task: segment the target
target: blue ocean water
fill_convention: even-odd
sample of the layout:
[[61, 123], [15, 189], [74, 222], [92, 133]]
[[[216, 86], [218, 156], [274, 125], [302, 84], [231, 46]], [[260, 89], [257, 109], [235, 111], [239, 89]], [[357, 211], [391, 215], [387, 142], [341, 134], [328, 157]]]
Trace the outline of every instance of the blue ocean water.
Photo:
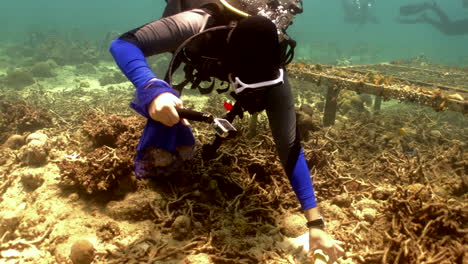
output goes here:
[[[344, 13], [341, 0], [322, 1], [312, 0], [304, 0], [304, 13], [297, 17], [294, 26], [290, 29], [291, 35], [299, 41], [297, 56], [321, 63], [333, 63], [340, 59], [349, 59], [351, 63], [366, 63], [388, 61], [416, 56], [423, 54], [436, 63], [455, 65], [468, 65], [468, 35], [460, 36], [446, 36], [427, 24], [401, 24], [396, 22], [400, 5], [415, 3], [415, 1], [404, 0], [382, 1], [376, 0], [372, 7], [372, 12], [378, 19], [379, 23], [353, 24], [344, 22]], [[20, 1], [4, 1], [0, 10], [1, 35], [0, 43], [6, 41], [20, 41], [26, 38], [28, 33], [38, 31], [78, 32], [83, 36], [99, 40], [109, 31], [124, 32], [160, 17], [166, 1], [145, 0], [133, 1], [112, 0], [106, 1], [92, 1], [88, 0], [78, 1], [39, 0], [26, 2]], [[453, 19], [468, 19], [468, 8], [462, 8], [461, 0], [434, 0]]]

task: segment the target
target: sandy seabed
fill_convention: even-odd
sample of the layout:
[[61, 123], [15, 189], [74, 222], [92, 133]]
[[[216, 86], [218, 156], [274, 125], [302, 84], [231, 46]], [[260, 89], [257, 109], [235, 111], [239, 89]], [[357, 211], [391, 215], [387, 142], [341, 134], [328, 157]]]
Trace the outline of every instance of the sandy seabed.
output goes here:
[[[224, 143], [213, 159], [206, 160], [201, 157], [201, 151], [174, 176], [164, 181], [148, 180], [135, 180], [132, 167], [135, 148], [145, 121], [128, 107], [134, 88], [120, 76], [118, 70], [111, 62], [87, 63], [76, 65], [61, 65], [49, 60], [45, 69], [26, 61], [14, 69], [7, 69], [11, 59], [4, 55], [0, 60], [1, 115], [0, 137], [2, 145], [0, 159], [0, 263], [307, 263], [307, 229], [297, 201], [278, 160], [265, 114], [259, 114], [256, 130], [251, 129], [249, 115], [234, 123], [241, 135]], [[460, 113], [436, 112], [429, 108], [390, 101], [384, 103], [380, 111], [374, 113], [368, 96], [345, 92], [340, 95], [340, 108], [335, 126], [323, 127], [321, 122], [324, 97], [322, 88], [293, 78], [292, 83], [297, 100], [298, 121], [305, 155], [311, 170], [317, 198], [327, 224], [326, 229], [337, 239], [343, 241], [348, 255], [340, 263], [467, 263], [468, 183], [468, 119]], [[188, 89], [183, 95], [184, 105], [219, 116], [224, 113], [222, 105], [227, 98], [224, 94], [204, 96]], [[215, 134], [208, 124], [191, 123], [199, 147], [210, 142]], [[11, 70], [33, 73], [31, 83], [14, 79]]]

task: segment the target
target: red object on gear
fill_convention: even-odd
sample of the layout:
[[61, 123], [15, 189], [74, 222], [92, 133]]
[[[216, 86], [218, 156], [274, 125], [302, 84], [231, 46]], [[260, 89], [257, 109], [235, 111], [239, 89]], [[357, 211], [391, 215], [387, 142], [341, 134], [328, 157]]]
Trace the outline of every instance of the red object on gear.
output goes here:
[[224, 102], [223, 107], [224, 105], [224, 107], [227, 111], [231, 111], [233, 107], [233, 104], [228, 102]]

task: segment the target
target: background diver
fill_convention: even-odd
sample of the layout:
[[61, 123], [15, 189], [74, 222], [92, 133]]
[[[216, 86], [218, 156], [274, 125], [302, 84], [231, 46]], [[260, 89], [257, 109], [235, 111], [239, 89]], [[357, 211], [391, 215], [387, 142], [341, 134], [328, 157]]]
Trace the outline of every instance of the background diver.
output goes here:
[[369, 23], [377, 24], [379, 22], [374, 13], [375, 4], [375, 0], [341, 0], [342, 5], [344, 13], [344, 22], [351, 24], [357, 24], [361, 25]]
[[[461, 35], [468, 34], [468, 18], [464, 19], [455, 20], [451, 20], [444, 10], [443, 10], [434, 2], [422, 2], [422, 3], [406, 5], [400, 7], [400, 15], [398, 18], [398, 22], [405, 24], [427, 24], [431, 25], [435, 28], [441, 32], [446, 35]], [[432, 11], [439, 19], [434, 19], [427, 14], [426, 11]], [[468, 0], [463, 0], [462, 3], [463, 7], [468, 8]], [[411, 16], [419, 16], [417, 17], [409, 17]]]

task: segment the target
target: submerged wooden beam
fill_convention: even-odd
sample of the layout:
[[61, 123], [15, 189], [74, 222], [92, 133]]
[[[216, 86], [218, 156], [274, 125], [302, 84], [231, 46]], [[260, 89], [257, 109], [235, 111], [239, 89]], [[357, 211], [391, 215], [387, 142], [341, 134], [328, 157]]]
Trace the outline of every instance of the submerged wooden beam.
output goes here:
[[316, 64], [293, 63], [288, 66], [289, 76], [312, 82], [319, 86], [323, 85], [327, 87], [338, 87], [342, 89], [352, 90], [358, 93], [363, 93], [381, 96], [383, 100], [394, 99], [407, 102], [430, 106], [437, 111], [448, 110], [468, 114], [468, 90], [461, 88], [456, 88], [450, 89], [450, 87], [438, 88], [436, 84], [421, 86], [421, 82], [408, 80], [399, 80], [391, 76], [387, 76], [383, 74], [370, 72], [364, 73], [348, 70], [345, 68]]
[[325, 103], [323, 120], [323, 124], [325, 127], [334, 125], [336, 117], [337, 105], [340, 88], [335, 86], [328, 86], [327, 91]]
[[380, 96], [375, 96], [374, 101], [374, 110], [376, 111], [380, 111], [381, 109], [382, 97]]

